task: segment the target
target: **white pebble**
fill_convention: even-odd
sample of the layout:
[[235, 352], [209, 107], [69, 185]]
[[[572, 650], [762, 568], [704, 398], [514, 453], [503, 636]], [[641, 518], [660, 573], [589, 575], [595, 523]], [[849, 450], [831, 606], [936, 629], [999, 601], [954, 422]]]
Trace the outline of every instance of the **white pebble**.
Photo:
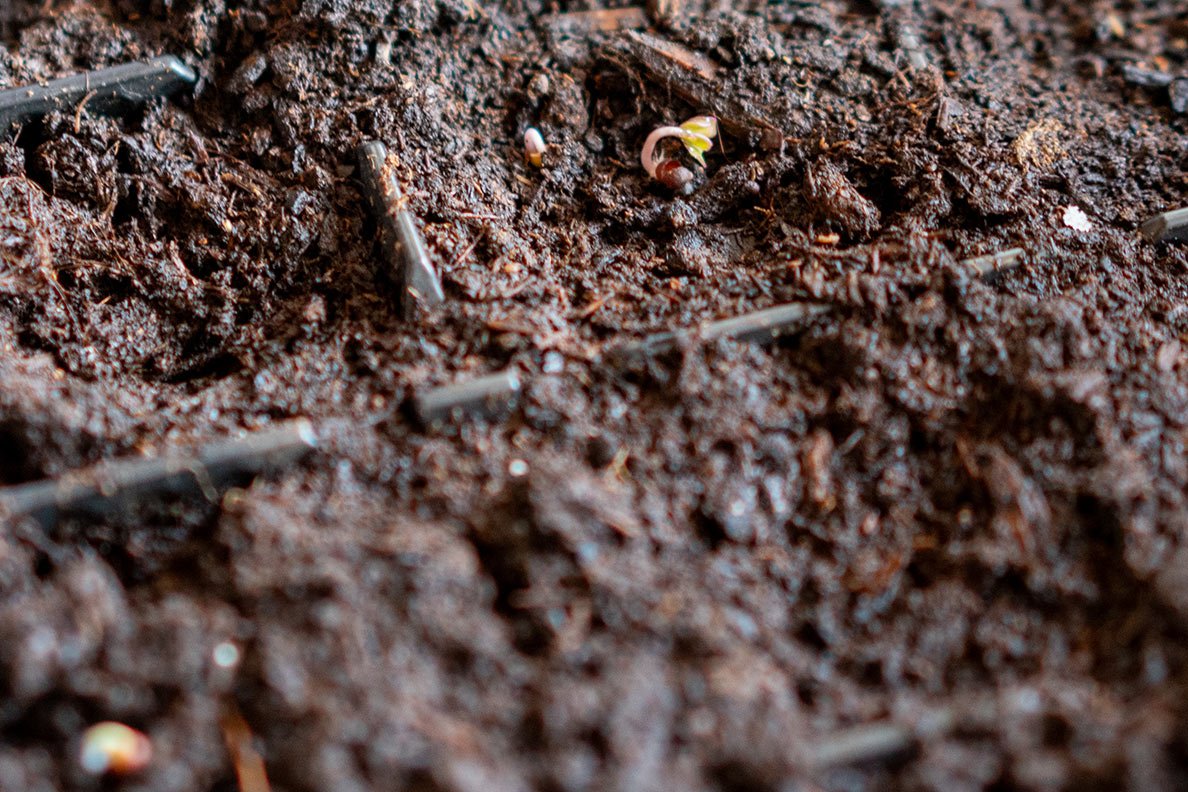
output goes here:
[[222, 642], [215, 647], [212, 654], [214, 663], [221, 668], [231, 668], [239, 664], [240, 656], [240, 650], [236, 645], [230, 642]]
[[1064, 225], [1075, 230], [1086, 232], [1092, 230], [1092, 222], [1083, 210], [1074, 205], [1064, 209], [1063, 216], [1063, 221]]

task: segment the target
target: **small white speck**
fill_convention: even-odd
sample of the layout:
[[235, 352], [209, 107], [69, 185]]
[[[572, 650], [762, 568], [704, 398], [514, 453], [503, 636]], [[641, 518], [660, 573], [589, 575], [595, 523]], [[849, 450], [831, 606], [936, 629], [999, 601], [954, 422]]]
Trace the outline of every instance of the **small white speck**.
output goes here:
[[1089, 218], [1082, 209], [1074, 205], [1064, 209], [1063, 216], [1063, 221], [1064, 225], [1075, 230], [1086, 232], [1092, 230], [1092, 223]]
[[512, 459], [508, 465], [508, 471], [511, 476], [516, 477], [522, 477], [528, 473], [528, 465], [523, 459]]
[[542, 368], [545, 373], [550, 374], [560, 373], [564, 367], [564, 359], [562, 355], [556, 352], [550, 352], [545, 355]]
[[224, 642], [217, 645], [212, 652], [214, 663], [221, 668], [231, 668], [237, 665], [240, 659], [240, 650], [236, 645], [230, 642]]
[[1034, 688], [1023, 688], [1015, 692], [1015, 704], [1019, 711], [1027, 713], [1039, 712], [1042, 702], [1040, 695]]

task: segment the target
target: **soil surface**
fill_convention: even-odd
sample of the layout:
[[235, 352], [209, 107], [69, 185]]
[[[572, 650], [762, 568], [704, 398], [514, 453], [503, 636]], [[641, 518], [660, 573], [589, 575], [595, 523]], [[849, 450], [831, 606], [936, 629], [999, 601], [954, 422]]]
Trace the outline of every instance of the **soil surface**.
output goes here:
[[[0, 485], [43, 479], [103, 460], [196, 447], [301, 415], [315, 422], [322, 446], [305, 462], [209, 500], [152, 501], [102, 522], [68, 519], [51, 528], [12, 519], [0, 534], [0, 789], [261, 790], [246, 770], [255, 747], [276, 790], [520, 791], [1186, 788], [1188, 777], [1188, 249], [1148, 242], [1136, 230], [1146, 217], [1188, 203], [1188, 130], [1178, 89], [1128, 82], [1128, 67], [1188, 75], [1188, 31], [1179, 2], [894, 2], [674, 3], [601, 16], [582, 0], [110, 0], [106, 3], [6, 0], [0, 8], [0, 88], [170, 52], [201, 75], [194, 91], [114, 119], [80, 110], [49, 116], [0, 141]], [[353, 165], [355, 146], [370, 138], [386, 142], [445, 284], [446, 305], [405, 318]], [[599, 354], [610, 345], [794, 300], [827, 305], [831, 311], [777, 344], [690, 343], [628, 367]], [[510, 368], [527, 384], [511, 414], [422, 430], [406, 408], [416, 391]], [[691, 195], [675, 196], [641, 170], [638, 153], [650, 129], [714, 112], [723, 128]], [[153, 738], [153, 762], [124, 780], [86, 777], [75, 758], [82, 729], [99, 720], [124, 721]], [[1021, 267], [979, 280], [955, 262], [1015, 246], [1026, 250]], [[522, 135], [535, 125], [549, 144], [540, 170], [524, 162]], [[237, 666], [217, 666], [213, 649], [228, 641], [241, 651]]]

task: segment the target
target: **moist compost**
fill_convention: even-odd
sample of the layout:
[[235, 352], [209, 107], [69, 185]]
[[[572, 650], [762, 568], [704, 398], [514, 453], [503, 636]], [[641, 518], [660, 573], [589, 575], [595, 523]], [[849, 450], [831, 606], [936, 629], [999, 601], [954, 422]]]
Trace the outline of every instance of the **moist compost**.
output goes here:
[[[314, 456], [213, 497], [149, 498], [104, 518], [9, 522], [0, 537], [0, 790], [127, 789], [259, 792], [245, 768], [258, 751], [274, 790], [408, 790], [1183, 789], [1188, 781], [1188, 249], [1143, 238], [1143, 221], [1188, 202], [1188, 25], [1175, 2], [664, 2], [610, 11], [581, 2], [454, 0], [110, 0], [102, 3], [7, 0], [0, 9], [0, 89], [173, 53], [199, 75], [194, 89], [111, 116], [77, 107], [29, 121], [0, 141], [0, 485], [52, 478], [101, 461], [195, 449], [296, 418], [310, 418], [321, 440]], [[368, 139], [384, 142], [444, 283], [444, 304], [406, 313], [356, 172], [355, 150]], [[652, 128], [712, 112], [722, 128], [691, 195], [673, 195], [639, 167], [639, 149]], [[501, 372], [524, 384], [513, 409], [429, 426], [415, 419], [418, 393]], [[76, 759], [81, 733], [109, 719], [149, 734], [153, 760], [122, 780], [87, 776]], [[796, 300], [829, 309], [773, 343], [696, 338], [701, 324]], [[658, 333], [691, 330], [661, 350], [624, 361], [606, 351]], [[960, 260], [1023, 248], [1017, 268], [980, 278]], [[525, 162], [522, 140], [535, 126], [548, 144], [541, 169]]]

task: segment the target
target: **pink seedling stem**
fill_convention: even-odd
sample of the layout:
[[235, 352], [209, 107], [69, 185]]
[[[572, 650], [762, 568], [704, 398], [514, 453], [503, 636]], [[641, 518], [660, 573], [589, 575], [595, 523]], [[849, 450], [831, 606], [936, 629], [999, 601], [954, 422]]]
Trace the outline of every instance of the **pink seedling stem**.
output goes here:
[[645, 141], [641, 154], [641, 163], [651, 177], [656, 178], [656, 170], [660, 162], [656, 157], [656, 146], [663, 139], [670, 137], [676, 137], [682, 139], [687, 135], [686, 131], [676, 126], [662, 126], [653, 130]]

